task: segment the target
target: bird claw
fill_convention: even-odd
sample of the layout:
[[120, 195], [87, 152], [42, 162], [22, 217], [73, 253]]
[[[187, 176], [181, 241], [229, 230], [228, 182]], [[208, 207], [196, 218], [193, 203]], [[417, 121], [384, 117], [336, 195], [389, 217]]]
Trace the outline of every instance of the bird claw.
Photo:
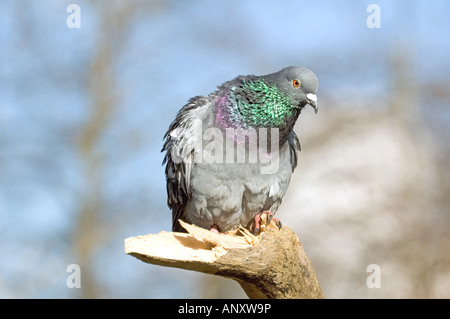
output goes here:
[[214, 233], [220, 233], [218, 229], [218, 226], [216, 224], [212, 224], [210, 227], [210, 231]]
[[258, 213], [254, 218], [251, 223], [249, 227], [250, 232], [254, 234], [255, 235], [257, 235], [264, 231], [269, 225], [270, 224], [276, 224], [274, 225], [280, 229], [281, 229], [282, 225], [280, 220], [277, 218], [275, 218], [273, 213], [269, 211], [263, 211], [265, 212]]

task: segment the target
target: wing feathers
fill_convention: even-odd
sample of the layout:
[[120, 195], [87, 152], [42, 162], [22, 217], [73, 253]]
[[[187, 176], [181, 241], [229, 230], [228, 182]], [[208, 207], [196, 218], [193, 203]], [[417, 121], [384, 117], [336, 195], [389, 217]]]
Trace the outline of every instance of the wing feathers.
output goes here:
[[301, 148], [299, 140], [295, 132], [292, 130], [288, 136], [288, 141], [290, 148], [290, 155], [292, 171], [292, 173], [297, 166], [297, 151], [301, 151]]
[[172, 231], [184, 231], [178, 223], [178, 219], [184, 219], [183, 215], [185, 206], [190, 198], [190, 181], [193, 162], [195, 142], [195, 132], [201, 126], [202, 120], [202, 113], [210, 106], [211, 100], [205, 97], [198, 96], [189, 100], [187, 104], [180, 110], [164, 136], [165, 141], [162, 150], [166, 152], [163, 162], [166, 166], [166, 183], [168, 198], [167, 204], [172, 210]]

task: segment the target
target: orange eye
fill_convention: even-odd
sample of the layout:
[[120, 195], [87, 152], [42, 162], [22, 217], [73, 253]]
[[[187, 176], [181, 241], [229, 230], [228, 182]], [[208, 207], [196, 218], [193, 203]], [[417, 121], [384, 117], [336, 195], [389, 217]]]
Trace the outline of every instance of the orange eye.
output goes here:
[[293, 86], [295, 87], [299, 87], [300, 85], [300, 84], [299, 80], [295, 79], [292, 81]]

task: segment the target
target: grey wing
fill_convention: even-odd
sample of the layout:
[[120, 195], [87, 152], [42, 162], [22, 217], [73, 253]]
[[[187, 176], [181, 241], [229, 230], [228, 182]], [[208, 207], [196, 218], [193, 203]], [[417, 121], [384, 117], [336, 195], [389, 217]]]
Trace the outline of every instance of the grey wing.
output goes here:
[[172, 212], [172, 231], [185, 231], [179, 224], [178, 219], [184, 219], [184, 213], [185, 207], [191, 197], [190, 188], [191, 170], [194, 163], [194, 152], [195, 146], [196, 130], [201, 129], [202, 120], [212, 101], [205, 97], [198, 96], [189, 100], [187, 104], [180, 110], [164, 136], [165, 141], [162, 150], [166, 152], [163, 162], [166, 166], [165, 170], [167, 194], [167, 203]]
[[301, 148], [299, 140], [295, 132], [292, 130], [288, 136], [288, 141], [290, 148], [290, 158], [292, 170], [292, 173], [297, 166], [297, 151], [301, 151]]

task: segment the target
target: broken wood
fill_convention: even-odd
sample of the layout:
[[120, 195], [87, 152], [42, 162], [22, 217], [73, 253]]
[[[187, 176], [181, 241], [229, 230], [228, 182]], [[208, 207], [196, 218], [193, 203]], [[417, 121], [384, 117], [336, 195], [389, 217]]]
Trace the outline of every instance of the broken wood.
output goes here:
[[218, 234], [202, 228], [179, 221], [182, 226], [189, 233], [167, 232], [163, 231], [158, 234], [154, 234], [129, 238], [125, 239], [125, 252], [145, 262], [158, 265], [181, 268], [230, 278], [236, 280], [244, 290], [249, 298], [324, 298], [322, 291], [310, 262], [296, 234], [288, 227], [284, 227], [280, 230], [271, 223], [263, 225], [261, 234], [257, 236], [250, 233], [247, 229], [243, 228], [224, 234]]

